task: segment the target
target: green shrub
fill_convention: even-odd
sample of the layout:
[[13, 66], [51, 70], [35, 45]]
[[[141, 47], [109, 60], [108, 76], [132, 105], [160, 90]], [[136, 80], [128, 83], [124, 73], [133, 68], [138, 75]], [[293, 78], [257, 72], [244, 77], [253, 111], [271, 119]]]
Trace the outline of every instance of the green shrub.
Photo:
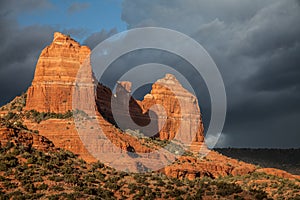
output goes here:
[[16, 184], [9, 181], [10, 180], [5, 180], [3, 184], [6, 189], [12, 189], [17, 188], [17, 185]]
[[4, 119], [8, 121], [9, 120], [14, 119], [16, 117], [16, 113], [10, 112], [9, 111], [6, 115], [5, 117], [4, 115]]
[[64, 191], [64, 188], [63, 187], [58, 185], [55, 185], [51, 187], [50, 190], [57, 191]]
[[52, 181], [59, 182], [63, 181], [65, 179], [63, 177], [55, 175], [52, 176], [51, 175], [48, 179]]
[[35, 193], [36, 191], [36, 189], [33, 183], [28, 183], [22, 187], [26, 190], [24, 191], [26, 191], [30, 193]]
[[106, 182], [104, 186], [106, 188], [110, 188], [108, 189], [115, 190], [116, 191], [120, 189], [120, 188], [117, 183], [110, 182]]
[[86, 188], [86, 190], [85, 188], [83, 192], [86, 194], [91, 195], [97, 195], [97, 189], [95, 188]]
[[14, 191], [8, 194], [9, 197], [15, 200], [26, 200], [31, 198], [27, 198], [30, 196], [25, 194], [21, 191], [19, 190], [15, 190], [17, 191]]
[[164, 186], [166, 184], [160, 179], [158, 179], [156, 183], [153, 185], [160, 186]]
[[[32, 120], [38, 123], [40, 123], [42, 121], [53, 118], [56, 119], [67, 119], [73, 117], [73, 112], [71, 111], [67, 111], [66, 113], [62, 113], [44, 112], [39, 112], [35, 110], [25, 111], [25, 117], [28, 119], [34, 119]], [[10, 115], [9, 117], [14, 117]]]
[[39, 190], [47, 190], [49, 186], [47, 184], [43, 183], [36, 188]]
[[114, 197], [114, 193], [108, 190], [106, 190], [100, 187], [98, 187], [97, 190], [97, 196], [101, 199], [113, 200], [117, 198]]
[[234, 200], [244, 200], [244, 198], [238, 195], [234, 195]]
[[237, 185], [233, 183], [217, 182], [216, 185], [218, 188], [217, 194], [222, 196], [226, 196], [231, 195], [237, 193], [241, 193], [243, 191], [240, 186]]
[[268, 199], [266, 198], [268, 197], [266, 192], [261, 190], [252, 189], [250, 190], [251, 194], [254, 194], [255, 198], [258, 200]]

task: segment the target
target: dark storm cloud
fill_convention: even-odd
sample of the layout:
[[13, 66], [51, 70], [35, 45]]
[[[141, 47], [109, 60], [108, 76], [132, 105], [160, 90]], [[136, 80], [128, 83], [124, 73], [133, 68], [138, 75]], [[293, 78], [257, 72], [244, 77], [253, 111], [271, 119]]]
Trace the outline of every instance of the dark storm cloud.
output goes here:
[[300, 5], [298, 0], [285, 1], [277, 0], [255, 1], [223, 0], [219, 1], [203, 0], [196, 1], [192, 0], [182, 1], [178, 0], [168, 1], [124, 0], [122, 18], [130, 28], [148, 26], [161, 26], [174, 29], [189, 35], [198, 41], [206, 48], [217, 64], [224, 80], [228, 99], [228, 109], [227, 118], [224, 130], [224, 137], [220, 145], [244, 146], [295, 147], [300, 139], [299, 131], [300, 93], [299, 51], [300, 39]]
[[90, 4], [85, 2], [75, 2], [71, 4], [68, 9], [68, 13], [72, 14], [78, 12], [82, 11], [83, 10], [88, 9], [90, 6]]
[[[53, 33], [62, 27], [54, 26], [43, 26], [39, 25], [25, 26], [20, 26], [17, 20], [18, 16], [23, 13], [34, 12], [41, 10], [53, 9], [54, 6], [46, 0], [26, 0], [22, 1], [14, 0], [9, 1], [0, 1], [0, 28], [1, 32], [0, 39], [1, 46], [0, 47], [0, 86], [1, 84], [0, 91], [1, 96], [0, 99], [0, 106], [12, 100], [15, 96], [25, 92], [30, 85], [34, 75], [35, 68], [39, 55], [43, 48], [50, 44], [53, 38]], [[85, 29], [78, 29], [70, 28], [61, 30], [64, 33], [80, 39], [86, 37], [87, 33]], [[104, 34], [105, 31], [101, 31], [104, 38]], [[114, 32], [112, 29], [108, 34]]]
[[187, 0], [183, 1], [179, 0], [168, 1], [152, 0], [154, 1], [138, 0], [125, 0], [123, 3], [123, 10], [122, 19], [128, 23], [129, 27], [134, 27], [148, 25], [159, 25], [170, 28], [174, 28], [185, 32], [194, 32], [200, 29], [199, 27], [216, 19], [220, 19], [226, 23], [236, 23], [245, 21], [254, 16], [257, 11], [266, 5], [272, 3], [272, 0], [259, 1], [259, 0], [248, 1], [230, 0], [213, 1], [203, 0]]
[[[232, 138], [241, 138], [238, 140], [247, 142], [252, 141], [253, 146], [264, 146], [262, 141], [266, 142], [264, 145], [286, 147], [290, 146], [295, 147], [299, 146], [296, 141], [300, 141], [299, 128], [299, 118], [294, 116], [299, 116], [300, 110], [300, 86], [300, 74], [299, 70], [300, 62], [300, 50], [299, 46], [300, 42], [300, 27], [297, 22], [300, 18], [299, 5], [292, 1], [287, 2], [281, 2], [272, 4], [259, 12], [252, 18], [247, 26], [247, 31], [242, 38], [240, 44], [236, 45], [237, 49], [231, 52], [236, 57], [260, 61], [252, 68], [256, 69], [248, 76], [235, 84], [239, 84], [239, 91], [234, 98], [240, 100], [235, 104], [231, 105], [231, 109], [228, 118], [228, 124], [225, 128], [225, 132], [231, 133]], [[237, 140], [232, 140], [232, 144], [239, 145]], [[240, 98], [236, 96], [242, 94]]]
[[17, 0], [12, 0], [8, 1], [2, 1], [0, 2], [0, 6], [1, 18], [5, 18], [14, 17], [21, 12], [29, 12], [38, 9], [46, 9], [53, 8], [53, 5], [47, 0], [38, 0], [40, 1], [32, 0], [25, 0], [21, 1]]
[[258, 91], [273, 91], [290, 90], [295, 89], [300, 87], [300, 80], [299, 82], [300, 74], [300, 41], [295, 43], [293, 47], [287, 48], [283, 48], [279, 50], [275, 54], [271, 55], [269, 60], [262, 64], [262, 66], [255, 75], [251, 76], [245, 81], [249, 82], [248, 87], [251, 89]]
[[0, 95], [1, 93], [0, 105], [7, 102], [17, 95], [25, 91], [30, 84], [34, 73], [35, 65], [41, 49], [45, 47], [50, 41], [54, 30], [50, 27], [44, 26], [37, 26], [20, 27], [16, 20], [17, 15], [22, 12], [29, 12], [38, 9], [47, 9], [52, 7], [52, 5], [46, 1], [35, 1], [28, 0], [24, 1], [1, 1], [0, 12], [1, 17], [0, 22], [1, 32], [0, 43], [1, 41], [0, 52], [1, 61], [0, 59]]

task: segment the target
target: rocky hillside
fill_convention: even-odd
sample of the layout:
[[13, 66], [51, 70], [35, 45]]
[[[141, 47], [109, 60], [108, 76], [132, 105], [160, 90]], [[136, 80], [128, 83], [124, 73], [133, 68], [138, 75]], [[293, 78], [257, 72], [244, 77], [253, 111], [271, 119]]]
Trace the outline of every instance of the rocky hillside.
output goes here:
[[88, 164], [83, 160], [78, 158], [71, 152], [58, 149], [37, 150], [31, 146], [23, 146], [22, 141], [11, 139], [15, 141], [2, 142], [0, 146], [0, 199], [110, 199], [198, 199], [273, 199], [299, 199], [300, 181], [296, 180], [284, 179], [261, 172], [256, 172], [248, 175], [238, 176], [226, 176], [218, 179], [204, 178], [192, 180], [184, 179], [182, 180], [171, 178], [160, 173], [155, 173], [135, 174], [123, 172], [119, 172], [98, 162], [92, 164]]

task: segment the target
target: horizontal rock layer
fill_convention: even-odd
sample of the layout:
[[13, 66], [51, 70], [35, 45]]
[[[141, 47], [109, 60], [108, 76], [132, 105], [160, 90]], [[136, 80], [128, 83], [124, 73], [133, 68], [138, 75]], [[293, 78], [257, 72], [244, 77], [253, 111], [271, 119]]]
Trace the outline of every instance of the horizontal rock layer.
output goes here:
[[[64, 113], [72, 109], [72, 101], [76, 78], [78, 78], [80, 72], [86, 72], [81, 74], [79, 81], [80, 82], [88, 84], [87, 88], [82, 90], [80, 94], [80, 100], [84, 103], [87, 99], [94, 98], [94, 84], [93, 77], [89, 62], [90, 49], [86, 46], [82, 46], [77, 42], [68, 36], [56, 32], [52, 43], [43, 50], [38, 60], [32, 85], [28, 90], [27, 95], [26, 110], [36, 110], [40, 112], [47, 112]], [[78, 98], [78, 94], [77, 96], [74, 98]]]

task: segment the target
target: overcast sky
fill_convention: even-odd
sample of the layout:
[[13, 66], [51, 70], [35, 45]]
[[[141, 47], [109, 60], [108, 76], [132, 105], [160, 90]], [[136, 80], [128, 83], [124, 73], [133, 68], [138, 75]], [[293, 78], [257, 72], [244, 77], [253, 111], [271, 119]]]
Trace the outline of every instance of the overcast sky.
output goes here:
[[[300, 147], [300, 22], [300, 0], [174, 0], [170, 1], [160, 0], [106, 0], [96, 1], [22, 0], [0, 0], [0, 40], [1, 44], [0, 49], [1, 62], [0, 67], [0, 105], [6, 103], [27, 89], [31, 82], [38, 57], [42, 49], [51, 42], [54, 31], [60, 31], [70, 35], [82, 43], [87, 44], [92, 48], [107, 37], [124, 30], [137, 27], [152, 26], [164, 27], [176, 30], [188, 35], [204, 46], [216, 63], [222, 75], [226, 89], [228, 101], [228, 109], [226, 122], [219, 146], [246, 147]], [[203, 86], [196, 92], [201, 101], [205, 121], [207, 126], [209, 115], [209, 100]], [[169, 63], [178, 63], [184, 65], [183, 61], [172, 60], [172, 55], [164, 55], [162, 62], [167, 59]], [[148, 60], [144, 56], [145, 52], [138, 55], [139, 59]], [[129, 60], [125, 59], [118, 64], [123, 63]]]

